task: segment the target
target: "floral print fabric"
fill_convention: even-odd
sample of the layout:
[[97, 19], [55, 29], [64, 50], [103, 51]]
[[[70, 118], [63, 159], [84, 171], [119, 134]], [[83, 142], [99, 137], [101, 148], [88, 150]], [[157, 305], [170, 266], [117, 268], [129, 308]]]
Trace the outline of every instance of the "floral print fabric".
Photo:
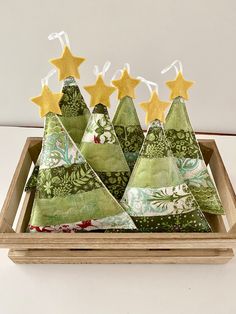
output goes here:
[[179, 214], [191, 211], [196, 209], [198, 205], [197, 204], [186, 184], [176, 186], [172, 187], [154, 188], [127, 188], [123, 199], [129, 206], [128, 213], [132, 216], [153, 216], [160, 215]]
[[98, 176], [86, 161], [76, 146], [71, 140], [58, 116], [51, 114], [50, 118], [52, 122], [45, 133], [43, 141], [43, 149], [40, 156], [39, 163], [39, 171], [35, 197], [29, 225], [29, 231], [34, 232], [75, 232], [79, 230], [106, 229], [115, 228], [134, 229], [136, 228], [132, 220], [117, 201], [111, 195]]
[[45, 169], [40, 169], [38, 178], [37, 191], [40, 198], [45, 198], [59, 197], [66, 196], [71, 194], [75, 194], [82, 191], [90, 191], [102, 187], [102, 185], [93, 173], [92, 169], [88, 167], [87, 162], [79, 165], [74, 164], [69, 167], [60, 166], [60, 167]]
[[112, 126], [108, 115], [106, 114], [97, 113], [93, 113], [86, 128], [86, 131], [82, 139], [82, 142], [92, 142], [96, 144], [103, 144], [107, 143], [109, 144], [113, 144], [117, 143], [117, 140], [113, 126]]
[[[212, 230], [200, 209], [188, 186], [184, 183], [184, 179], [179, 172], [176, 162], [176, 158], [174, 158], [164, 131], [162, 125], [159, 121], [153, 121], [150, 126], [132, 174], [122, 199], [122, 203], [134, 221], [139, 231], [146, 232], [209, 232]], [[144, 183], [147, 179], [148, 177], [148, 184]]]
[[180, 96], [173, 101], [170, 111], [167, 116], [165, 126], [165, 131], [167, 138], [170, 143], [172, 151], [177, 160], [177, 164], [180, 170], [180, 171], [202, 210], [214, 214], [223, 214], [224, 212], [221, 202], [214, 184], [206, 166], [198, 143], [190, 122], [189, 119], [184, 101]]

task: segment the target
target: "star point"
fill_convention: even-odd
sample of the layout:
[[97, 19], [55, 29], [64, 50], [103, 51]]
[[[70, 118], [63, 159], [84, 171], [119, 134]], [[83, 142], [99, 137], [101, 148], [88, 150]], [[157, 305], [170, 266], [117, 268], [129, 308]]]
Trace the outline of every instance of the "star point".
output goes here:
[[115, 91], [116, 88], [112, 86], [109, 86], [105, 84], [103, 79], [101, 75], [99, 75], [94, 85], [86, 86], [84, 88], [90, 95], [91, 97], [90, 106], [93, 107], [98, 104], [100, 103], [109, 108], [110, 106], [110, 98], [111, 94]]
[[146, 121], [145, 121], [147, 125], [151, 122], [157, 119], [162, 122], [166, 121], [165, 120], [165, 114], [164, 116], [165, 111], [168, 107], [170, 105], [169, 102], [164, 102], [160, 100], [158, 95], [156, 91], [153, 91], [150, 99], [148, 102], [144, 102], [139, 105], [143, 108], [146, 113]]
[[121, 78], [117, 80], [113, 80], [112, 83], [118, 90], [118, 99], [122, 99], [123, 97], [128, 96], [132, 98], [136, 98], [135, 94], [135, 90], [136, 86], [140, 83], [140, 79], [136, 79], [130, 76], [126, 68], [125, 70], [124, 68]]
[[171, 81], [167, 81], [166, 84], [171, 91], [170, 98], [172, 100], [179, 96], [185, 98], [183, 99], [188, 100], [189, 99], [188, 90], [194, 83], [193, 81], [189, 81], [185, 80], [182, 73], [180, 72], [179, 72], [175, 80]]
[[41, 95], [31, 98], [31, 101], [38, 105], [40, 108], [40, 114], [41, 118], [45, 116], [46, 114], [50, 112], [61, 115], [62, 113], [59, 104], [59, 102], [63, 95], [63, 93], [53, 93], [49, 88], [47, 85], [44, 85], [41, 92]]
[[68, 46], [65, 46], [61, 57], [59, 58], [51, 59], [50, 62], [52, 64], [58, 69], [58, 77], [59, 81], [60, 81], [70, 76], [80, 79], [80, 76], [78, 68], [85, 59], [83, 58], [72, 55], [72, 54]]

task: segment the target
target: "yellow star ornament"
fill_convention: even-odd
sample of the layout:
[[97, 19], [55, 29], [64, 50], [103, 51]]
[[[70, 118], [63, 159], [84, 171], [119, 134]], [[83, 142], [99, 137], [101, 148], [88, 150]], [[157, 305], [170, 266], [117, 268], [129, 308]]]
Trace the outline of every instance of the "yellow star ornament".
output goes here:
[[84, 87], [85, 90], [89, 93], [91, 97], [90, 106], [93, 107], [96, 105], [100, 103], [107, 107], [110, 107], [110, 98], [111, 94], [115, 91], [116, 88], [111, 86], [107, 86], [104, 82], [102, 75], [99, 75], [97, 78], [95, 85], [87, 86]]
[[160, 100], [156, 91], [153, 91], [150, 99], [148, 102], [144, 102], [139, 105], [146, 111], [146, 119], [145, 121], [147, 125], [151, 122], [157, 119], [162, 122], [166, 121], [165, 120], [165, 114], [164, 116], [165, 111], [170, 104], [168, 103], [170, 102], [164, 102]]
[[33, 98], [31, 98], [31, 101], [38, 105], [40, 108], [40, 116], [43, 117], [48, 113], [50, 112], [61, 115], [62, 113], [60, 108], [59, 103], [60, 100], [63, 95], [63, 93], [52, 93], [52, 92], [47, 85], [44, 85], [41, 92], [41, 95]]
[[78, 79], [80, 78], [80, 76], [78, 68], [83, 61], [84, 63], [85, 59], [84, 58], [73, 56], [68, 46], [65, 46], [64, 50], [61, 57], [60, 58], [52, 59], [51, 58], [50, 63], [57, 67], [59, 71], [58, 73], [58, 77], [59, 81], [64, 79], [70, 76], [74, 77]]
[[112, 83], [118, 90], [118, 99], [122, 99], [123, 97], [128, 96], [132, 98], [135, 98], [135, 91], [134, 91], [136, 87], [140, 82], [140, 80], [131, 77], [128, 72], [127, 69], [124, 69], [121, 78], [118, 80], [113, 80]]
[[166, 84], [171, 90], [170, 100], [171, 99], [175, 99], [175, 98], [180, 96], [187, 100], [189, 99], [188, 93], [188, 89], [192, 86], [194, 82], [185, 80], [182, 73], [180, 71], [174, 81], [167, 81]]

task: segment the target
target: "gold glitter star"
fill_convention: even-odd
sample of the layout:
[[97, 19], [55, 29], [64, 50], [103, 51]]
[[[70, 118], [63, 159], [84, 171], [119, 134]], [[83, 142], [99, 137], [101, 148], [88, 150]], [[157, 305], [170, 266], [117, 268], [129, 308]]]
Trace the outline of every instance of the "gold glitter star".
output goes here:
[[182, 73], [180, 72], [179, 72], [175, 80], [171, 81], [167, 81], [166, 84], [171, 90], [170, 100], [171, 99], [175, 99], [175, 98], [180, 96], [187, 100], [188, 100], [189, 96], [188, 95], [188, 89], [192, 86], [194, 82], [185, 80]]
[[50, 62], [51, 63], [58, 68], [58, 80], [62, 80], [70, 76], [74, 77], [78, 79], [80, 78], [80, 76], [78, 68], [82, 62], [86, 59], [79, 57], [73, 56], [68, 46], [65, 46], [64, 50], [61, 57], [55, 59], [51, 59]]
[[62, 114], [61, 111], [59, 104], [59, 102], [61, 98], [63, 95], [63, 93], [53, 93], [49, 88], [47, 85], [44, 85], [41, 92], [41, 95], [37, 96], [38, 97], [31, 98], [31, 101], [38, 105], [40, 108], [40, 116], [43, 117], [48, 113], [51, 112], [57, 114]]
[[157, 119], [162, 122], [166, 121], [165, 120], [165, 118], [164, 113], [168, 106], [169, 106], [169, 102], [164, 102], [160, 100], [156, 91], [153, 91], [149, 101], [141, 103], [140, 105], [146, 112], [146, 119], [145, 121], [147, 125], [151, 122]]
[[118, 90], [118, 99], [122, 99], [123, 97], [128, 96], [132, 98], [135, 98], [135, 91], [134, 91], [136, 87], [140, 82], [140, 80], [138, 79], [136, 79], [130, 76], [127, 70], [128, 69], [124, 69], [121, 78], [118, 80], [113, 80], [112, 83]]
[[84, 87], [85, 90], [89, 93], [91, 97], [90, 106], [93, 107], [98, 104], [100, 103], [107, 107], [110, 107], [110, 99], [109, 99], [111, 95], [115, 90], [117, 88], [110, 86], [106, 85], [104, 82], [102, 75], [98, 75], [95, 85], [87, 86]]

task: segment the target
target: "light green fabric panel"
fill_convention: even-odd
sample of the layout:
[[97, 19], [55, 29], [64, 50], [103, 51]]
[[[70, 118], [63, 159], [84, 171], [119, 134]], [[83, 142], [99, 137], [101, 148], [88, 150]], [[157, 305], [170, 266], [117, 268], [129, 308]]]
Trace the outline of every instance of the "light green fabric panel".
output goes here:
[[[140, 157], [136, 163], [136, 164], [128, 184], [129, 187], [154, 188], [164, 187], [169, 186], [175, 186], [183, 183], [183, 180], [180, 174], [174, 159], [173, 157], [159, 158], [144, 158]], [[137, 172], [136, 170], [137, 167]]]
[[178, 130], [193, 131], [189, 118], [184, 101], [184, 100], [179, 97], [174, 100], [169, 111], [167, 115], [165, 124], [164, 126], [166, 130], [173, 129]]
[[33, 208], [30, 223], [32, 225], [44, 226], [47, 225], [54, 225], [66, 223], [71, 223], [88, 220], [105, 218], [106, 217], [116, 215], [123, 212], [123, 208], [112, 198], [105, 188], [100, 188], [87, 192], [83, 192], [79, 194], [71, 195], [64, 197], [55, 197], [51, 199], [40, 199], [36, 197]]
[[140, 125], [139, 119], [136, 111], [134, 105], [132, 98], [128, 96], [125, 96], [125, 97], [121, 99], [116, 110], [113, 120], [113, 125], [131, 126], [132, 125]]
[[65, 128], [71, 137], [74, 142], [75, 142], [77, 146], [80, 144], [85, 129], [90, 115], [88, 112], [85, 116], [85, 114], [80, 116], [72, 117], [67, 117], [59, 116], [59, 118], [63, 124]]
[[83, 142], [80, 148], [81, 152], [86, 159], [96, 172], [115, 172], [130, 171], [122, 151], [120, 145], [110, 144], [98, 144]]

